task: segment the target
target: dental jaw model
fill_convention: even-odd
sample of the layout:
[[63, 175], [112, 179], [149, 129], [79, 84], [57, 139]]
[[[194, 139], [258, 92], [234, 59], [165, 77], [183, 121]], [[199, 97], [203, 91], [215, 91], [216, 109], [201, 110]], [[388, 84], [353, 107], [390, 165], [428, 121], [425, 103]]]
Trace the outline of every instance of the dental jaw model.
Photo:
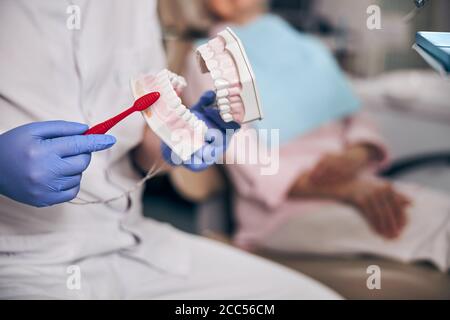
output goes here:
[[230, 28], [226, 28], [206, 44], [200, 46], [197, 50], [197, 56], [202, 72], [209, 72], [214, 82], [217, 96], [217, 103], [222, 119], [226, 122], [234, 121], [240, 124], [262, 119], [262, 114], [259, 97], [253, 72], [243, 46], [240, 40]]
[[[222, 118], [225, 122], [235, 121], [240, 124], [262, 119], [260, 102], [253, 73], [241, 42], [231, 30], [227, 28], [206, 44], [201, 46], [197, 50], [197, 55], [201, 70], [205, 73], [209, 72], [214, 82], [216, 93], [216, 103]], [[208, 129], [204, 121], [200, 120], [183, 105], [179, 96], [186, 85], [184, 78], [166, 70], [162, 70], [156, 75], [142, 75], [132, 80], [132, 91], [136, 99], [150, 92], [160, 92], [161, 97], [152, 107], [142, 112], [143, 116], [152, 130], [184, 161], [190, 159], [191, 155], [200, 149], [205, 143], [205, 134]]]
[[179, 96], [186, 85], [184, 78], [164, 69], [155, 76], [151, 75], [143, 75], [132, 81], [132, 90], [135, 97], [136, 98], [155, 91], [160, 93], [160, 99], [150, 108], [142, 112], [147, 123], [154, 132], [184, 161], [188, 160], [192, 154], [201, 148], [205, 144], [204, 137], [208, 128], [204, 122], [200, 120], [183, 105]]

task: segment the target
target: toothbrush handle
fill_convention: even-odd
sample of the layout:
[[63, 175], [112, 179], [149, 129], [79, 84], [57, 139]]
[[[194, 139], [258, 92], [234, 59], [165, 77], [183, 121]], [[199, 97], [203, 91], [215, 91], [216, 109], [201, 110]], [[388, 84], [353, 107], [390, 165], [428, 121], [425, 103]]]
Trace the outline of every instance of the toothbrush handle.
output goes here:
[[99, 134], [104, 134], [106, 133], [113, 127], [128, 116], [135, 111], [135, 107], [130, 107], [130, 108], [117, 115], [116, 116], [96, 125], [93, 127], [87, 130], [83, 135]]

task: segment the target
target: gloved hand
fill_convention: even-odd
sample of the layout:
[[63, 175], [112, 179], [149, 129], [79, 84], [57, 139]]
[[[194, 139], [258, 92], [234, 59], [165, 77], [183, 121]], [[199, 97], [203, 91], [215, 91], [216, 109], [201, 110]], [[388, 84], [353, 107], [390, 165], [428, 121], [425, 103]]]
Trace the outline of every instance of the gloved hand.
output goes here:
[[174, 165], [182, 164], [185, 167], [195, 172], [204, 170], [211, 165], [217, 162], [220, 156], [226, 151], [230, 137], [227, 138], [227, 129], [238, 130], [241, 126], [237, 123], [232, 121], [227, 123], [223, 121], [217, 109], [210, 107], [215, 101], [216, 97], [214, 91], [206, 91], [196, 104], [189, 109], [200, 119], [204, 121], [209, 128], [205, 136], [206, 144], [200, 149], [192, 155], [191, 159], [184, 162], [175, 154], [171, 150], [165, 143], [162, 143], [162, 151], [163, 157], [169, 164]]
[[61, 121], [49, 121], [47, 122], [36, 122], [18, 127], [0, 135], [0, 194], [23, 203], [38, 207], [48, 206], [69, 201], [75, 198], [79, 191], [82, 173], [89, 165], [92, 152], [103, 150], [112, 146], [116, 141], [114, 137], [107, 135], [82, 135], [88, 128], [85, 124]]

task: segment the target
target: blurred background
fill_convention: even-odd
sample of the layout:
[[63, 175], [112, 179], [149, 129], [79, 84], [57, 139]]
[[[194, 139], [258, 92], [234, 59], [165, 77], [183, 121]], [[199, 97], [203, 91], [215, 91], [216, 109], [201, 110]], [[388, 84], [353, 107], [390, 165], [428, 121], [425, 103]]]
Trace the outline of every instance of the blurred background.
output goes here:
[[[414, 7], [412, 0], [338, 0], [272, 0], [270, 3], [271, 11], [282, 16], [299, 30], [317, 35], [326, 42], [335, 53], [345, 70], [355, 75], [366, 77], [380, 74], [386, 71], [409, 68], [426, 68], [425, 63], [411, 50], [416, 30], [449, 30], [450, 24], [448, 17], [450, 10], [450, 3], [445, 0], [430, 1], [410, 23], [403, 23], [402, 18], [406, 16]], [[202, 0], [166, 0], [161, 2], [160, 7], [161, 18], [164, 25], [170, 61], [174, 68], [181, 68], [180, 62], [176, 62], [179, 55], [172, 50], [173, 46], [178, 47], [183, 44], [189, 45], [191, 39], [205, 35], [211, 23]], [[369, 30], [366, 26], [367, 15], [366, 10], [371, 5], [378, 5], [382, 11], [382, 30]]]
[[[365, 108], [377, 122], [393, 156], [393, 165], [382, 174], [392, 179], [417, 183], [450, 194], [450, 80], [432, 70], [412, 48], [416, 31], [450, 31], [450, 0], [432, 0], [407, 24], [403, 19], [414, 7], [413, 0], [271, 0], [269, 10], [283, 17], [298, 30], [316, 35], [329, 47], [343, 69], [348, 75]], [[234, 228], [232, 209], [232, 192], [223, 169], [217, 166], [205, 172], [193, 174], [179, 168], [168, 176], [157, 177], [148, 183], [144, 199], [146, 215], [170, 223], [183, 230], [227, 241]], [[397, 298], [406, 296], [424, 298], [450, 298], [450, 278], [423, 266], [408, 266], [382, 260], [374, 260], [378, 264], [386, 267], [391, 277], [386, 285], [395, 289], [388, 296], [373, 292], [367, 297], [367, 291], [348, 284], [356, 279], [360, 280], [366, 277], [365, 266], [373, 260], [352, 261], [339, 259], [310, 257], [277, 257], [276, 260], [317, 278], [349, 297], [358, 298]], [[159, 7], [169, 68], [176, 73], [183, 74], [186, 56], [190, 53], [196, 40], [207, 36], [207, 31], [213, 22], [205, 8], [203, 0], [160, 0]], [[381, 8], [381, 30], [369, 30], [366, 26], [368, 6], [374, 4]], [[328, 273], [320, 268], [325, 264], [337, 270], [338, 276]]]

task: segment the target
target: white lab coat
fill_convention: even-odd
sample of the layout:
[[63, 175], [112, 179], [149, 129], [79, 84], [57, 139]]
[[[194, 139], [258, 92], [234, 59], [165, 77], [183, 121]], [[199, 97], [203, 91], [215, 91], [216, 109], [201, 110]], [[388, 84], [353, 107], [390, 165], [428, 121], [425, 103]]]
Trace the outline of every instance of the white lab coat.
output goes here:
[[[40, 209], [21, 204], [0, 196], [0, 298], [277, 298], [337, 298], [336, 294], [312, 280], [262, 260], [206, 240], [184, 234], [168, 226], [142, 217], [141, 190], [132, 195], [131, 208], [126, 212], [126, 199], [114, 203], [111, 207], [103, 205], [78, 206], [68, 203]], [[133, 102], [128, 82], [130, 77], [140, 72], [161, 70], [165, 64], [155, 0], [81, 0], [73, 1], [51, 0], [32, 1], [26, 0], [1, 0], [0, 5], [0, 111], [0, 133], [29, 122], [59, 119], [94, 124], [118, 112]], [[117, 195], [134, 185], [139, 178], [131, 167], [128, 152], [141, 142], [144, 125], [142, 118], [137, 113], [112, 130], [118, 141], [112, 149], [94, 154], [90, 167], [83, 175], [80, 196], [85, 199], [106, 199]], [[81, 10], [81, 30], [69, 30], [65, 24], [70, 15], [65, 11], [70, 4], [78, 5]], [[81, 273], [81, 289], [74, 289], [67, 285], [71, 265], [79, 266]]]

